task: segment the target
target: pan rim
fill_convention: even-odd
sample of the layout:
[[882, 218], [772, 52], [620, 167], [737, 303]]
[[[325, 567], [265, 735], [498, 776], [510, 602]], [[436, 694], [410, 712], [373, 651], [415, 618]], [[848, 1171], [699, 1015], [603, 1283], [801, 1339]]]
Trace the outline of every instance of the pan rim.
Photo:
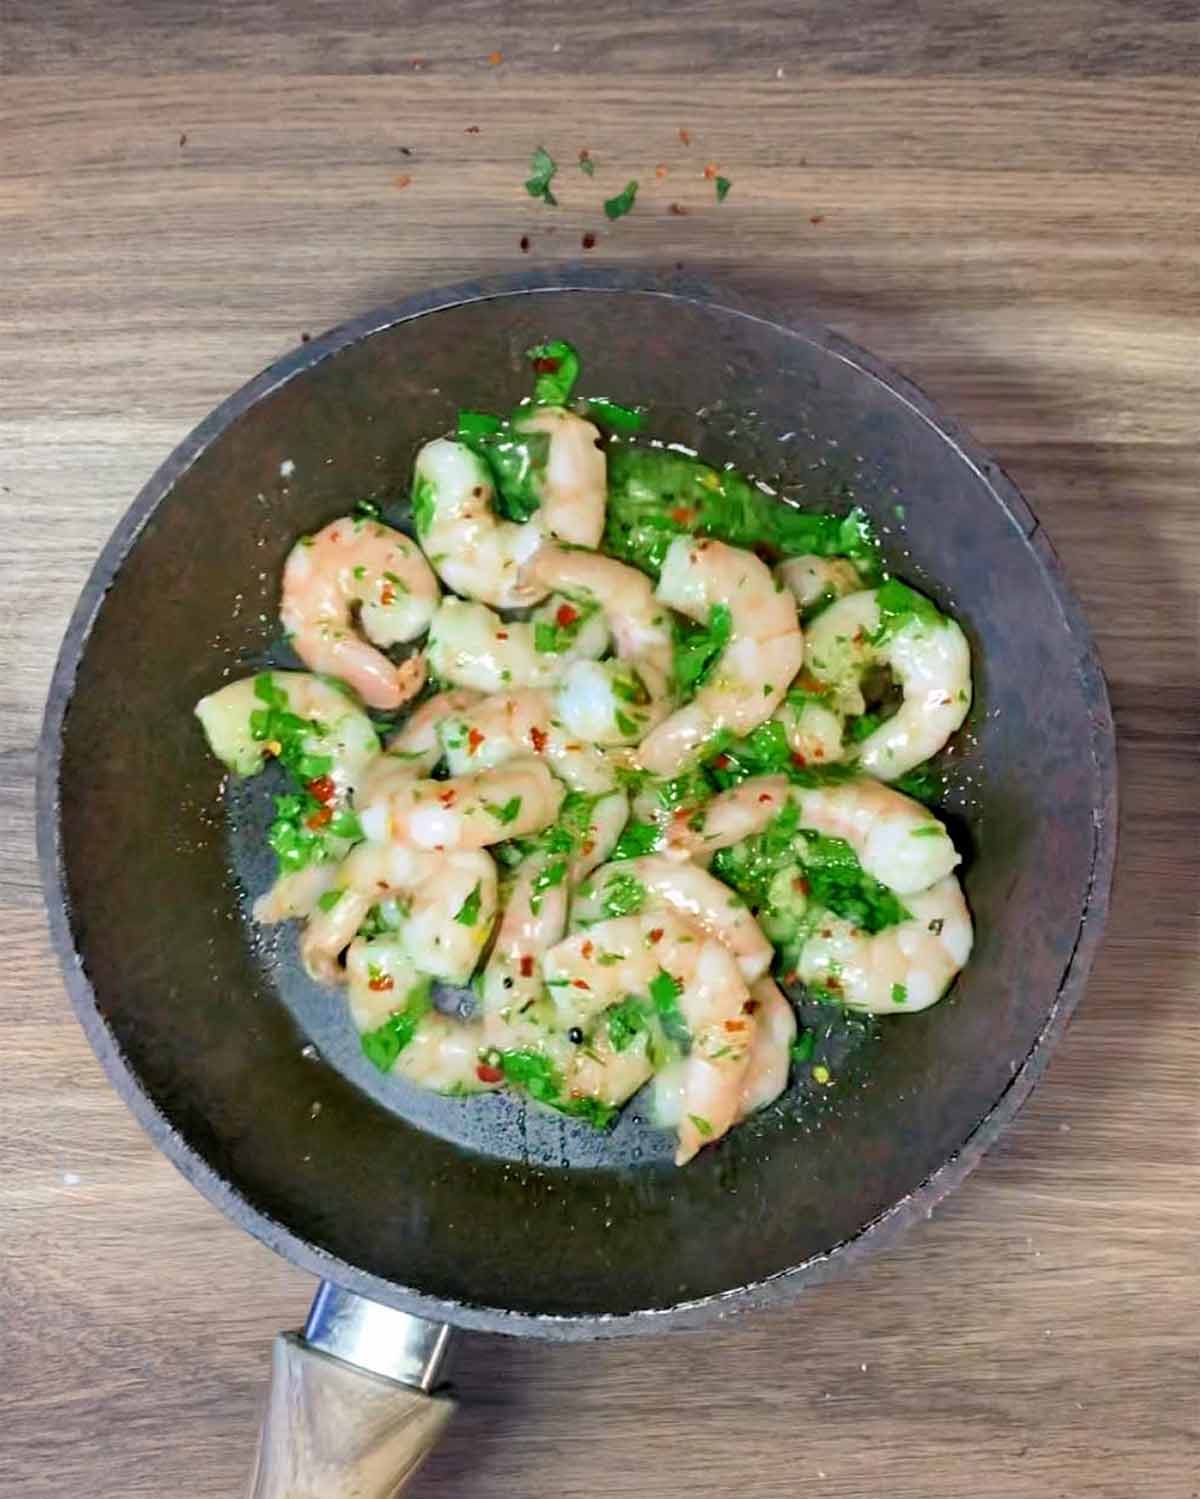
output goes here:
[[[239, 387], [182, 440], [148, 480], [115, 527], [92, 569], [68, 624], [52, 675], [39, 744], [36, 807], [37, 844], [51, 939], [74, 1011], [110, 1082], [154, 1143], [211, 1204], [263, 1243], [305, 1270], [358, 1294], [425, 1318], [473, 1330], [562, 1341], [655, 1334], [671, 1329], [694, 1328], [742, 1312], [782, 1304], [858, 1263], [863, 1256], [895, 1241], [911, 1222], [926, 1216], [970, 1174], [1030, 1096], [1081, 997], [1107, 917], [1117, 838], [1116, 744], [1111, 709], [1098, 654], [1057, 556], [1025, 498], [996, 462], [914, 384], [869, 353], [806, 315], [754, 300], [683, 273], [568, 265], [453, 285], [413, 295], [362, 314], [301, 345]], [[1081, 686], [1090, 711], [1090, 748], [1094, 786], [1090, 875], [1074, 941], [1040, 1034], [1007, 1085], [952, 1157], [914, 1189], [834, 1248], [759, 1281], [668, 1307], [557, 1316], [442, 1299], [366, 1272], [301, 1238], [241, 1195], [184, 1139], [146, 1091], [103, 1019], [73, 936], [61, 841], [59, 798], [63, 725], [70, 708], [78, 668], [108, 590], [153, 514], [184, 473], [249, 409], [304, 372], [360, 341], [411, 320], [467, 303], [563, 291], [662, 297], [768, 324], [812, 344], [888, 390], [956, 451], [1035, 550], [1076, 650]]]

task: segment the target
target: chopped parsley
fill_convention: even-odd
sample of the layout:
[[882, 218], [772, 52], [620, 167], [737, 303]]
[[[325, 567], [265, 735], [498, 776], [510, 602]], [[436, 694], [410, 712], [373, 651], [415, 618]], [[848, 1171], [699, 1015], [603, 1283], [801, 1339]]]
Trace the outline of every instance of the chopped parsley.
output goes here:
[[732, 634], [732, 615], [727, 604], [719, 603], [712, 606], [706, 626], [676, 622], [673, 655], [674, 682], [676, 693], [685, 698], [691, 697], [707, 679], [720, 656], [728, 644]]
[[502, 825], [507, 825], [513, 822], [519, 814], [523, 799], [519, 796], [514, 796], [502, 804], [487, 802], [483, 803], [485, 810]]
[[900, 1005], [904, 1005], [907, 1001], [908, 994], [906, 986], [900, 983], [894, 983], [891, 987], [891, 1000], [893, 1004]]
[[578, 1118], [598, 1129], [605, 1129], [617, 1114], [617, 1108], [590, 1097], [570, 1097], [565, 1094], [562, 1076], [549, 1058], [537, 1051], [529, 1049], [515, 1049], [486, 1054], [489, 1061], [499, 1068], [508, 1082], [522, 1089], [537, 1101], [571, 1117]]
[[789, 1053], [792, 1063], [803, 1064], [811, 1060], [814, 1050], [815, 1041], [814, 1032], [803, 1029], [789, 1048]]
[[532, 882], [530, 904], [534, 915], [540, 911], [543, 895], [548, 890], [556, 887], [562, 883], [566, 875], [568, 866], [566, 860], [559, 860], [543, 866]]
[[700, 1135], [707, 1138], [713, 1134], [713, 1127], [710, 1121], [702, 1116], [689, 1113], [688, 1118]]
[[877, 645], [889, 639], [910, 623], [917, 623], [927, 629], [939, 628], [945, 624], [945, 618], [929, 599], [895, 578], [890, 578], [876, 590], [876, 599], [881, 623], [870, 637], [871, 643]]
[[864, 871], [853, 849], [845, 840], [802, 829], [803, 849], [801, 859], [813, 901], [871, 934], [910, 919], [910, 915], [895, 893]]
[[552, 618], [535, 620], [534, 625], [534, 645], [537, 652], [545, 654], [566, 652], [574, 644], [583, 625], [598, 611], [599, 605], [592, 603], [560, 605]]
[[554, 340], [526, 349], [526, 358], [531, 362], [535, 376], [533, 399], [535, 405], [565, 406], [579, 375], [580, 363], [577, 352], [572, 345], [562, 340]]
[[610, 1008], [607, 1012], [606, 1027], [609, 1040], [615, 1052], [624, 1053], [639, 1035], [648, 1033], [648, 1015], [645, 1005], [635, 996], [629, 995], [619, 1004]]
[[746, 476], [733, 469], [717, 469], [688, 454], [622, 442], [608, 449], [608, 500], [603, 550], [656, 577], [672, 538], [684, 534], [711, 536], [741, 547], [762, 548], [781, 556], [808, 554], [851, 557], [863, 576], [865, 587], [880, 574], [879, 544], [863, 511], [854, 508], [845, 516], [800, 510], [780, 498], [763, 492]]
[[322, 893], [317, 902], [318, 908], [323, 912], [329, 912], [337, 905], [345, 892], [343, 888], [335, 888]]
[[414, 525], [418, 538], [425, 538], [431, 530], [436, 509], [436, 492], [432, 481], [421, 475], [416, 481], [412, 493], [411, 506]]
[[582, 413], [599, 426], [625, 436], [634, 435], [642, 429], [646, 416], [646, 407], [631, 407], [605, 397], [588, 397], [575, 404], [583, 408]]
[[635, 180], [630, 180], [622, 191], [610, 199], [605, 200], [603, 207], [605, 215], [610, 221], [614, 221], [628, 214], [634, 206], [639, 183]]
[[715, 183], [716, 199], [718, 203], [723, 202], [727, 196], [732, 186], [731, 180], [726, 177], [718, 175], [715, 179]]
[[481, 908], [481, 882], [477, 882], [460, 907], [454, 918], [456, 923], [470, 927], [477, 924]]
[[528, 195], [551, 206], [556, 206], [558, 201], [551, 189], [550, 184], [557, 172], [557, 164], [543, 146], [538, 146], [532, 153], [529, 176], [524, 185]]
[[357, 520], [370, 520], [379, 521], [381, 517], [381, 511], [379, 505], [371, 500], [359, 499], [353, 504], [352, 513]]
[[658, 847], [661, 837], [661, 830], [657, 825], [632, 819], [626, 825], [608, 857], [611, 862], [639, 857], [651, 853]]
[[389, 1071], [403, 1050], [412, 1042], [421, 1019], [432, 1009], [431, 982], [427, 977], [413, 987], [406, 996], [403, 1006], [395, 1012], [379, 1027], [360, 1036], [362, 1049], [368, 1060], [382, 1072]]
[[686, 1055], [691, 1048], [691, 1033], [677, 1002], [682, 989], [681, 984], [661, 967], [649, 986], [649, 994], [665, 1038]]
[[599, 901], [602, 914], [606, 919], [637, 913], [648, 899], [645, 886], [633, 876], [622, 872], [616, 872], [608, 878]]

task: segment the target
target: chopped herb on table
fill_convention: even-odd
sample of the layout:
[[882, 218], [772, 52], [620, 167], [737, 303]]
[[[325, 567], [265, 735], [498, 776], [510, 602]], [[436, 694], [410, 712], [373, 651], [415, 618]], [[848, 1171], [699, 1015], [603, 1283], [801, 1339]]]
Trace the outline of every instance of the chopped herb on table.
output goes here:
[[534, 151], [531, 158], [530, 175], [525, 184], [526, 192], [532, 197], [541, 200], [551, 206], [556, 206], [558, 201], [551, 189], [550, 184], [557, 172], [557, 164], [545, 149], [539, 145]]
[[628, 214], [634, 206], [638, 189], [638, 181], [630, 180], [621, 192], [604, 202], [603, 207], [605, 215], [610, 221], [614, 221]]

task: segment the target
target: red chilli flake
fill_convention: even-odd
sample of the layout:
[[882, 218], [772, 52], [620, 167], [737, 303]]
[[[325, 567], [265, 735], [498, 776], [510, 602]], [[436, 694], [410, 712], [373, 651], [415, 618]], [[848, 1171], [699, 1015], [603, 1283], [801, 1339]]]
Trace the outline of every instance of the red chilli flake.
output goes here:
[[532, 955], [525, 955], [520, 958], [519, 970], [522, 977], [532, 977], [534, 969], [534, 961]]
[[595, 850], [595, 844], [593, 840], [587, 839], [582, 843], [581, 848], [582, 853], [586, 856], [590, 855]]
[[792, 754], [792, 762], [798, 767], [803, 768], [807, 763], [805, 756], [797, 751]]
[[722, 753], [716, 757], [713, 763], [715, 768], [723, 770], [727, 769], [733, 764], [728, 755]]
[[476, 135], [480, 134], [480, 127], [476, 126], [470, 126], [465, 129], [464, 133]]
[[820, 225], [824, 220], [824, 215], [821, 214], [811, 216], [809, 222], [813, 225]]
[[595, 246], [596, 242], [596, 237], [594, 233], [588, 232], [583, 235], [581, 242], [583, 250], [589, 250]]
[[772, 800], [772, 796], [768, 793], [761, 793], [758, 798], [758, 802], [761, 804], [769, 804]]
[[688, 216], [690, 211], [687, 207], [677, 202], [670, 202], [668, 211], [673, 216]]
[[694, 518], [694, 511], [690, 508], [681, 506], [674, 509], [670, 512], [671, 519], [677, 523], [683, 526], [689, 525]]
[[572, 986], [579, 989], [587, 991], [590, 990], [590, 986], [584, 979], [576, 979], [572, 981]]
[[496, 1083], [503, 1080], [503, 1073], [500, 1069], [485, 1063], [479, 1063], [476, 1068], [476, 1075], [479, 1080], [486, 1083]]
[[380, 601], [382, 605], [389, 606], [395, 602], [396, 595], [393, 585], [389, 582], [385, 581], [381, 588]]
[[555, 616], [557, 624], [561, 627], [567, 627], [574, 623], [579, 617], [578, 611], [569, 604], [565, 603], [559, 606]]
[[496, 632], [496, 640], [509, 640], [509, 632], [500, 630]]
[[758, 1001], [754, 999], [749, 999], [743, 1005], [743, 1012], [747, 1014], [752, 1015], [756, 1013], [760, 1006]]
[[718, 163], [710, 162], [705, 165], [703, 173], [705, 180], [713, 180], [718, 174], [720, 169]]
[[388, 975], [382, 975], [369, 979], [368, 984], [369, 991], [377, 992], [386, 992], [394, 989], [394, 979]]
[[438, 799], [444, 806], [448, 807], [452, 805], [456, 798], [456, 791], [453, 789], [449, 789], [439, 794]]
[[332, 820], [333, 814], [331, 807], [325, 806], [316, 811], [306, 819], [306, 826], [314, 830], [323, 827]]
[[686, 128], [680, 128], [678, 132], [678, 138], [683, 145], [690, 145], [691, 140], [690, 133]]
[[648, 942], [653, 945], [659, 942], [664, 937], [664, 929], [660, 928], [655, 928], [650, 931], [647, 936]]
[[476, 727], [469, 730], [468, 741], [468, 753], [473, 756], [478, 749], [485, 741], [485, 736]]
[[581, 953], [584, 959], [590, 959], [594, 952], [594, 944], [589, 940], [584, 942], [581, 948]]
[[724, 1029], [729, 1032], [734, 1033], [739, 1033], [743, 1031], [747, 1028], [745, 1021], [739, 1020], [728, 1020], [724, 1022]]
[[558, 358], [551, 356], [545, 356], [534, 359], [532, 367], [536, 374], [553, 374], [559, 371], [561, 362]]
[[548, 737], [546, 733], [536, 726], [532, 726], [530, 730], [530, 737], [533, 748], [538, 753], [542, 753], [546, 746]]
[[327, 803], [333, 799], [336, 794], [336, 786], [332, 779], [325, 774], [307, 783], [307, 789], [316, 800], [322, 803]]

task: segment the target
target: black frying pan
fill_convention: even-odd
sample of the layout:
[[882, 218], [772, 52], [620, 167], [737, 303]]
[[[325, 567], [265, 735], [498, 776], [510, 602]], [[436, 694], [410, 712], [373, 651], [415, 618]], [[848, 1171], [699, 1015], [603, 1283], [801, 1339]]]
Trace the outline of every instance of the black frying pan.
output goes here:
[[[661, 1330], [792, 1297], [920, 1216], [965, 1176], [1029, 1093], [1080, 994], [1105, 913], [1115, 840], [1115, 759], [1107, 692], [1085, 628], [1037, 520], [1003, 473], [909, 384], [819, 326], [769, 322], [683, 286], [657, 288], [604, 272], [531, 277], [422, 295], [351, 323], [293, 352], [229, 399], [178, 448], [144, 489], [100, 557], [71, 623], [52, 683], [41, 756], [39, 834], [52, 931], [77, 1013], [112, 1080], [159, 1146], [203, 1193], [257, 1237], [339, 1288], [438, 1323], [561, 1340]], [[965, 884], [978, 928], [975, 955], [946, 1003], [885, 1024], [860, 1081], [822, 1097], [794, 1096], [677, 1171], [666, 1139], [629, 1111], [608, 1137], [503, 1096], [442, 1100], [375, 1072], [361, 1055], [343, 1004], [303, 977], [293, 932], [264, 937], [247, 920], [248, 901], [271, 877], [260, 839], [266, 788], [224, 801], [191, 707], [227, 677], [289, 661], [275, 615], [280, 567], [291, 542], [364, 496], [388, 505], [404, 492], [416, 448], [464, 406], [503, 410], [526, 391], [523, 349], [546, 336], [566, 337], [583, 353], [585, 391], [651, 406], [653, 433], [785, 482], [790, 493], [818, 507], [851, 496], [877, 518], [892, 565], [958, 615], [974, 647], [977, 705], [953, 748], [946, 812], [967, 854]]]

